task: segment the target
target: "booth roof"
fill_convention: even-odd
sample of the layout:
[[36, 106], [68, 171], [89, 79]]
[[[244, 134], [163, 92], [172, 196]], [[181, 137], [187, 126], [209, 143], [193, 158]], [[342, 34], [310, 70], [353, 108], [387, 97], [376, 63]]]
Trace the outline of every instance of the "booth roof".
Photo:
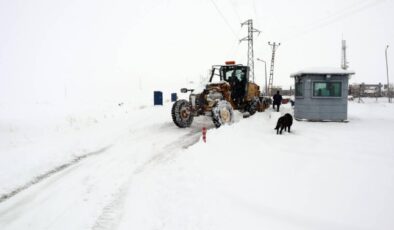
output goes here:
[[328, 74], [335, 75], [350, 75], [355, 74], [355, 72], [350, 70], [344, 70], [340, 68], [326, 67], [320, 67], [318, 68], [311, 68], [302, 70], [297, 72], [290, 75], [290, 77], [294, 77], [304, 75], [313, 75], [311, 74], [318, 75], [330, 75]]

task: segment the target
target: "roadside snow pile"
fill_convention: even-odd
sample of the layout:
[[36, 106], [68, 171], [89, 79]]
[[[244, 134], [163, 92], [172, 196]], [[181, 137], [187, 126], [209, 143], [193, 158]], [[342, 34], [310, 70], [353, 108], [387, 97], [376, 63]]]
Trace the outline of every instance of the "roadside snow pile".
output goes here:
[[159, 164], [135, 178], [129, 190], [124, 212], [119, 229], [259, 229], [394, 229], [394, 221], [394, 146], [392, 131], [394, 127], [394, 105], [385, 103], [382, 98], [380, 104], [370, 99], [365, 104], [349, 103], [349, 123], [294, 122], [291, 133], [277, 135], [274, 129], [278, 116], [292, 110], [286, 104], [281, 113], [271, 112], [259, 113], [234, 125], [208, 130], [206, 145], [201, 141], [178, 155], [178, 157], [165, 164]]

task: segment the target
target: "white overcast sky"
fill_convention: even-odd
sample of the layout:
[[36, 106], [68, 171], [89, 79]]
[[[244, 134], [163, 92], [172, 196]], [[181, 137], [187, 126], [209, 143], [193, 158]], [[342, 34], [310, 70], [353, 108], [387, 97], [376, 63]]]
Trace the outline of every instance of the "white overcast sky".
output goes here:
[[[254, 26], [263, 33], [255, 37], [255, 56], [271, 62], [271, 51], [267, 41], [282, 42], [276, 57], [274, 83], [287, 88], [293, 83], [289, 77], [291, 73], [309, 67], [339, 67], [341, 59], [341, 38], [347, 39], [350, 68], [356, 72], [351, 82], [386, 83], [386, 72], [384, 51], [387, 43], [393, 46], [388, 50], [390, 74], [394, 83], [394, 4], [392, 0], [336, 0], [324, 1], [302, 0], [194, 0], [143, 0], [83, 0], [0, 0], [0, 101], [61, 101], [67, 96], [68, 100], [88, 99], [119, 100], [136, 96], [141, 89], [148, 91], [182, 85], [191, 80], [199, 81], [213, 64], [221, 64], [230, 59], [246, 65], [247, 43], [239, 44], [238, 40], [247, 35], [247, 28], [240, 28], [240, 23], [250, 18], [254, 20]], [[265, 66], [260, 62], [255, 62], [256, 82], [263, 84]]]

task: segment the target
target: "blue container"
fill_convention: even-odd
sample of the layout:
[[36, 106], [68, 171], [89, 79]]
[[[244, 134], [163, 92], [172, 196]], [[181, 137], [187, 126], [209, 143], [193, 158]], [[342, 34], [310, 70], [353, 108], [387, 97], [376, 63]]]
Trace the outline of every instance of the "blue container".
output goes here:
[[160, 91], [154, 91], [154, 105], [163, 105], [163, 93]]
[[177, 94], [176, 93], [172, 93], [171, 96], [171, 101], [174, 102], [177, 100]]

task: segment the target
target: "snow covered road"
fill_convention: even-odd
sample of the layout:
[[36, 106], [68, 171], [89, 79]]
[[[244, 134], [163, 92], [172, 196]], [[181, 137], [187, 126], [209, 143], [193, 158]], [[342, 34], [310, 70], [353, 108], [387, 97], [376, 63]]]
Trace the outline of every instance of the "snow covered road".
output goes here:
[[133, 113], [134, 123], [129, 124], [119, 131], [121, 133], [127, 130], [111, 145], [93, 154], [87, 153], [87, 157], [54, 171], [37, 183], [32, 185], [14, 196], [4, 200], [0, 205], [0, 223], [1, 229], [91, 229], [113, 229], [112, 225], [117, 223], [118, 214], [121, 208], [123, 197], [135, 174], [139, 174], [152, 165], [172, 159], [180, 149], [188, 147], [199, 140], [202, 125], [197, 121], [191, 129], [179, 129], [173, 125], [169, 114], [170, 106], [143, 109]]

